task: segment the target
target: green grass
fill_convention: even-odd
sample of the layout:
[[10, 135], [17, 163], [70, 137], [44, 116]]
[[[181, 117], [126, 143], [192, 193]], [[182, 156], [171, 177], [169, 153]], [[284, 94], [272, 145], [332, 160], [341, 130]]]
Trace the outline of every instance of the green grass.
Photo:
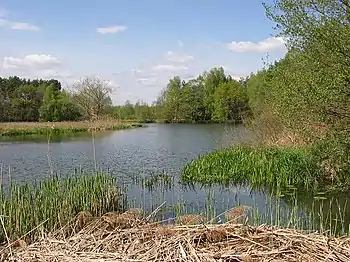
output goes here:
[[182, 173], [182, 182], [187, 183], [198, 182], [202, 184], [212, 184], [216, 183], [225, 184], [248, 184], [253, 188], [260, 188], [264, 187], [281, 188], [287, 187], [291, 185], [301, 188], [314, 191], [323, 185], [323, 171], [311, 153], [306, 149], [292, 148], [251, 147], [236, 147], [217, 151], [198, 158], [189, 163], [184, 169]]
[[123, 201], [123, 197], [120, 190], [116, 185], [115, 178], [107, 174], [99, 173], [94, 175], [80, 174], [72, 177], [62, 178], [54, 177], [34, 185], [27, 184], [23, 185], [19, 185], [12, 183], [7, 189], [1, 186], [0, 191], [0, 243], [6, 240], [5, 232], [11, 240], [22, 236], [41, 224], [40, 230], [34, 230], [31, 234], [27, 235], [26, 240], [33, 241], [43, 232], [50, 232], [63, 226], [81, 211], [88, 211], [95, 216], [99, 216], [107, 212], [118, 210], [122, 207]]

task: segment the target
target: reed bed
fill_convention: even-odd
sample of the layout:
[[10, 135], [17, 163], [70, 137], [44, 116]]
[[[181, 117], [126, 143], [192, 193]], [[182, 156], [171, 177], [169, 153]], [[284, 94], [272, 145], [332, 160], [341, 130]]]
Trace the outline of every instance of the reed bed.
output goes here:
[[55, 123], [47, 122], [26, 122], [4, 123], [0, 123], [0, 136], [14, 136], [33, 135], [62, 134], [66, 134], [84, 132], [99, 131], [116, 130], [129, 129], [138, 127], [142, 127], [144, 125], [137, 123], [124, 123], [117, 121], [96, 121], [94, 122], [83, 121], [79, 122], [53, 122]]
[[[23, 185], [19, 185], [12, 183], [8, 188], [0, 187], [0, 243], [6, 241], [10, 241], [26, 234], [25, 240], [29, 242], [35, 240], [43, 233], [52, 231], [61, 227], [71, 220], [75, 215], [81, 211], [89, 211], [93, 216], [98, 216], [110, 211], [120, 210], [123, 204], [123, 196], [120, 189], [116, 185], [115, 177], [101, 173], [92, 175], [80, 174], [72, 177], [64, 178], [53, 177], [45, 181], [40, 182], [34, 185], [27, 184]], [[34, 228], [38, 229], [31, 232]]]
[[[83, 229], [69, 236], [59, 230], [28, 246], [18, 241], [4, 250], [3, 259], [14, 261], [124, 261], [192, 261], [196, 262], [203, 261], [229, 261], [233, 262], [272, 261], [349, 261], [350, 255], [350, 238], [329, 238], [320, 234], [267, 226], [250, 226], [242, 224], [234, 224], [228, 223], [220, 225], [214, 224], [180, 225], [176, 224], [168, 225], [160, 223], [147, 223], [149, 216], [145, 219], [140, 219], [125, 213], [120, 215], [116, 215], [115, 219], [119, 223], [112, 223], [110, 219], [106, 220], [103, 215], [100, 219], [90, 219]], [[77, 224], [73, 221], [71, 225]]]
[[323, 186], [322, 185], [323, 172], [321, 168], [307, 149], [293, 148], [286, 148], [250, 147], [236, 147], [217, 151], [198, 158], [189, 163], [184, 169], [182, 175], [182, 182], [187, 183], [198, 182], [202, 184], [249, 184], [253, 189], [267, 187], [282, 188], [290, 186], [294, 186], [313, 191]]

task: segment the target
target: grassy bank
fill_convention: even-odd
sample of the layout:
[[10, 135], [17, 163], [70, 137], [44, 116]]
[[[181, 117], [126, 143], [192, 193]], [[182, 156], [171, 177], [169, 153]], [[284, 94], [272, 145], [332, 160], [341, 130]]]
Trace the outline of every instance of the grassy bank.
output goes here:
[[268, 147], [236, 147], [227, 149], [220, 150], [198, 158], [189, 163], [184, 169], [182, 175], [182, 181], [187, 183], [194, 182], [198, 182], [204, 184], [223, 183], [228, 184], [248, 184], [254, 188], [269, 187], [284, 188], [291, 186], [313, 191], [318, 190], [329, 184], [325, 179], [325, 171], [308, 148], [304, 148], [288, 147], [284, 148]]
[[116, 130], [129, 129], [133, 128], [142, 127], [143, 125], [139, 123], [123, 123], [115, 121], [105, 121], [87, 122], [56, 122], [52, 123], [42, 122], [24, 122], [4, 123], [0, 123], [0, 136], [12, 136], [35, 135], [39, 135], [54, 134], [58, 135], [63, 134], [72, 134], [80, 132], [102, 131], [111, 130]]
[[98, 216], [110, 211], [119, 210], [123, 200], [120, 189], [117, 188], [115, 178], [109, 175], [100, 173], [95, 175], [82, 174], [72, 177], [62, 179], [54, 177], [34, 185], [21, 185], [11, 184], [9, 188], [0, 187], [0, 216], [1, 222], [0, 239], [0, 243], [26, 235], [25, 240], [32, 241], [42, 234], [59, 228], [67, 223], [80, 211], [88, 211], [92, 214]]

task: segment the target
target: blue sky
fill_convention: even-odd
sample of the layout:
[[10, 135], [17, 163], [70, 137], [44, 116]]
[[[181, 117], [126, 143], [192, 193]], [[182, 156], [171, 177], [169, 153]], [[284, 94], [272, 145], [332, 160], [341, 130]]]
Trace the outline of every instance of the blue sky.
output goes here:
[[151, 0], [147, 1], [137, 0], [112, 0], [88, 1], [76, 0], [72, 1], [22, 0], [1, 0], [0, 5], [0, 75], [5, 76], [15, 75], [32, 78], [57, 78], [67, 87], [84, 76], [100, 76], [109, 81], [113, 91], [113, 101], [118, 104], [123, 103], [128, 99], [134, 102], [139, 99], [148, 102], [155, 100], [159, 92], [166, 85], [169, 78], [178, 75], [186, 79], [197, 75], [214, 66], [224, 66], [227, 73], [236, 77], [248, 75], [262, 66], [262, 59], [268, 52], [270, 61], [280, 58], [286, 53], [282, 39], [274, 37], [273, 23], [266, 18], [261, 2], [257, 0]]

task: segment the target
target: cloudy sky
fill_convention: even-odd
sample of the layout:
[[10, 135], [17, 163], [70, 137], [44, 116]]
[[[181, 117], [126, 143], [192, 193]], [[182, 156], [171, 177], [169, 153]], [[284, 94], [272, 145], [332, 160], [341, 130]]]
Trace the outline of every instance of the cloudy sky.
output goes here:
[[274, 37], [273, 23], [266, 18], [260, 0], [122, 0], [76, 0], [72, 1], [64, 0], [57, 1], [39, 0], [1, 0], [0, 5], [0, 76], [16, 76], [31, 78], [55, 78], [61, 80], [65, 87], [85, 76], [100, 76], [109, 81], [114, 90], [113, 101], [117, 104], [130, 100], [134, 102], [139, 99], [148, 102], [153, 102], [170, 77], [178, 75], [186, 79], [190, 78], [214, 66], [223, 66], [228, 74], [236, 77], [248, 75], [262, 66], [262, 60], [268, 53], [270, 61], [281, 58], [286, 52], [282, 40]]

